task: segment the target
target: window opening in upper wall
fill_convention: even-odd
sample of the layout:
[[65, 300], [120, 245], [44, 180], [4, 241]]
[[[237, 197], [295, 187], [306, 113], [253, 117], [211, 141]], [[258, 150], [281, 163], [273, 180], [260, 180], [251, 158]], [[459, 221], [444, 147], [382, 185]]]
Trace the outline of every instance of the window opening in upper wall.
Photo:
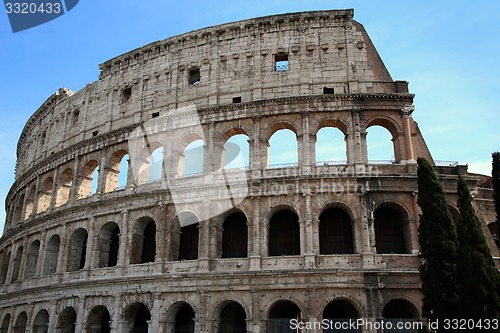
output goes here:
[[276, 55], [275, 56], [275, 71], [277, 72], [288, 71], [289, 67], [288, 54], [278, 54]]
[[188, 73], [188, 83], [192, 85], [200, 84], [201, 83], [201, 79], [200, 70], [199, 68], [192, 68], [194, 69], [190, 69]]
[[128, 87], [122, 90], [122, 103], [128, 103], [131, 99], [132, 88], [130, 87]]

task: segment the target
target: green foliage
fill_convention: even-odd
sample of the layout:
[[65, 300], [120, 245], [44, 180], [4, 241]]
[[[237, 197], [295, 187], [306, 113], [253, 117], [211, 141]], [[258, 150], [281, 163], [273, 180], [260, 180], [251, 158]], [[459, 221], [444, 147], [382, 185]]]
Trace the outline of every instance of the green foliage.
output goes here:
[[418, 204], [421, 209], [419, 232], [420, 249], [422, 264], [420, 271], [420, 276], [422, 281], [423, 303], [423, 316], [429, 319], [446, 319], [457, 318], [458, 310], [458, 297], [456, 277], [457, 273], [457, 237], [455, 227], [448, 206], [445, 194], [433, 168], [428, 161], [423, 158], [418, 158]]
[[458, 291], [460, 303], [460, 317], [470, 319], [488, 319], [499, 318], [500, 314], [499, 275], [493, 260], [479, 221], [472, 206], [472, 198], [469, 192], [466, 181], [459, 175], [457, 191], [458, 193], [458, 206], [460, 210], [460, 218], [457, 227], [457, 232], [459, 244], [458, 251], [457, 273]]

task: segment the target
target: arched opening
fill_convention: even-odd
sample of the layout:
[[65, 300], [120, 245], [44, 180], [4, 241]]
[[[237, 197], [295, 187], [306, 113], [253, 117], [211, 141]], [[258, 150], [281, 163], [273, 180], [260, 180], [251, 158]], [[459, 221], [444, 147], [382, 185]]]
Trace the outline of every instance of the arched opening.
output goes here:
[[46, 310], [42, 309], [38, 313], [35, 318], [33, 324], [33, 333], [48, 333], [49, 318], [49, 314]]
[[298, 319], [302, 318], [302, 314], [300, 309], [294, 302], [286, 300], [288, 301], [280, 301], [274, 304], [271, 309], [269, 313], [269, 318], [267, 321], [267, 332], [280, 333], [295, 333], [296, 331], [292, 329], [290, 323], [291, 319]]
[[131, 251], [130, 264], [140, 264], [154, 262], [156, 258], [156, 226], [155, 222], [152, 218], [148, 217], [145, 217], [138, 219], [134, 226], [132, 236]]
[[347, 164], [347, 150], [345, 134], [338, 128], [334, 127], [323, 127], [316, 133], [315, 154], [316, 165], [324, 165]]
[[53, 179], [52, 177], [48, 177], [43, 183], [39, 194], [37, 209], [37, 213], [40, 213], [45, 211], [50, 207], [51, 197], [52, 197]]
[[125, 313], [128, 323], [129, 328], [129, 332], [134, 333], [148, 333], [148, 323], [151, 319], [151, 315], [149, 310], [144, 304], [140, 303], [134, 303], [128, 307]]
[[407, 253], [407, 249], [405, 239], [405, 230], [407, 223], [407, 218], [400, 208], [399, 210], [389, 206], [381, 206], [374, 211], [374, 222], [377, 254], [402, 254]]
[[14, 225], [22, 221], [22, 211], [25, 198], [25, 193], [21, 194], [18, 200], [14, 209], [12, 221], [12, 225]]
[[[333, 325], [329, 325], [329, 329], [326, 329], [322, 332], [327, 333], [339, 332], [354, 333], [361, 332], [361, 330], [353, 329], [349, 329], [351, 323], [355, 322], [359, 317], [358, 311], [356, 309], [351, 303], [345, 300], [334, 300], [328, 304], [325, 308], [323, 312], [323, 319], [328, 319], [329, 323], [334, 323]], [[333, 328], [338, 326], [339, 327], [347, 327], [344, 329], [338, 329], [334, 330]]]
[[13, 265], [13, 269], [11, 282], [14, 282], [20, 279], [19, 273], [20, 271], [21, 264], [23, 253], [23, 246], [19, 246], [18, 251], [17, 249], [16, 255], [14, 259]]
[[176, 218], [175, 224], [179, 226], [180, 228], [178, 251], [178, 260], [194, 260], [198, 259], [199, 226], [199, 222], [197, 218], [194, 214], [187, 212], [179, 214]]
[[110, 315], [108, 309], [104, 306], [100, 305], [93, 308], [89, 314], [87, 321], [87, 332], [98, 333], [111, 333], [111, 326], [110, 328], [111, 320]]
[[268, 158], [268, 168], [276, 168], [294, 166], [298, 166], [298, 146], [297, 137], [296, 133], [291, 130], [287, 129], [280, 129], [273, 134], [269, 139]]
[[76, 229], [71, 236], [69, 243], [67, 263], [67, 272], [77, 271], [85, 267], [86, 258], [87, 240], [88, 234], [86, 230], [82, 228]]
[[238, 302], [231, 301], [223, 307], [220, 313], [220, 319], [218, 333], [247, 333], [246, 324], [246, 314], [244, 309]]
[[2, 264], [0, 274], [0, 284], [4, 284], [6, 282], [7, 274], [11, 257], [11, 253], [12, 252], [8, 251], [3, 256]]
[[112, 155], [110, 159], [105, 182], [105, 187], [104, 191], [109, 192], [124, 188], [126, 187], [128, 176], [128, 164], [129, 156], [127, 151], [122, 149], [117, 151]]
[[153, 151], [150, 156], [149, 161], [148, 182], [152, 182], [157, 181], [162, 179], [163, 172], [164, 158], [164, 148], [160, 146]]
[[92, 160], [87, 162], [83, 168], [81, 176], [80, 185], [78, 189], [78, 199], [89, 197], [97, 192], [97, 184], [99, 176], [99, 164], [97, 160]]
[[[419, 332], [418, 328], [413, 324], [419, 321], [419, 315], [418, 311], [413, 304], [406, 300], [400, 299], [393, 299], [386, 304], [383, 310], [382, 316], [384, 321], [393, 323], [392, 324], [393, 329], [385, 329], [384, 332], [389, 333], [415, 333]], [[396, 329], [397, 324], [404, 325], [404, 328]]]
[[34, 206], [34, 202], [36, 191], [36, 187], [34, 184], [30, 189], [28, 193], [28, 195], [26, 199], [25, 213], [24, 220], [25, 220], [32, 216], [34, 212], [33, 213]]
[[337, 208], [329, 208], [322, 213], [319, 218], [319, 232], [320, 254], [350, 254], [354, 253], [354, 246], [352, 224], [351, 218], [343, 209]]
[[289, 210], [282, 210], [275, 213], [271, 218], [269, 224], [269, 235], [268, 240], [269, 256], [296, 255], [300, 255], [300, 229], [298, 216], [293, 212]]
[[179, 160], [179, 164], [177, 173], [179, 177], [186, 176], [194, 176], [203, 174], [204, 168], [204, 151], [205, 149], [203, 140], [200, 139], [193, 141], [186, 146]]
[[192, 307], [189, 304], [185, 303], [179, 308], [175, 317], [175, 322], [174, 333], [194, 333], [195, 319], [195, 313]]
[[0, 332], [3, 333], [8, 333], [8, 331], [10, 324], [11, 316], [10, 314], [6, 314], [4, 318], [0, 327]]
[[500, 241], [498, 229], [498, 225], [496, 222], [492, 222], [487, 225], [487, 226], [498, 248], [499, 247], [500, 249]]
[[366, 135], [367, 149], [368, 159], [369, 163], [384, 164], [389, 164], [393, 163], [398, 162], [398, 158], [396, 156], [396, 141], [390, 131], [386, 128], [381, 125], [374, 125], [367, 128]]
[[40, 241], [36, 240], [31, 243], [31, 244], [28, 251], [28, 257], [26, 262], [25, 273], [25, 279], [28, 279], [34, 277], [36, 273], [36, 270], [38, 261], [40, 245]]
[[73, 173], [72, 169], [68, 168], [61, 174], [57, 190], [55, 206], [58, 207], [63, 205], [67, 203], [70, 199], [71, 188], [72, 186], [74, 176]]
[[249, 139], [247, 135], [243, 134], [237, 134], [232, 136], [228, 139], [224, 145], [224, 152], [222, 156], [222, 164], [223, 168], [228, 169], [234, 168], [247, 169], [249, 168]]
[[57, 269], [59, 255], [60, 245], [60, 237], [57, 235], [52, 235], [49, 240], [46, 247], [45, 254], [43, 271], [42, 275], [49, 275], [55, 273]]
[[14, 329], [14, 333], [25, 333], [26, 331], [27, 319], [27, 315], [24, 311], [19, 314], [15, 323]]
[[116, 266], [118, 257], [119, 242], [119, 238], [120, 230], [117, 224], [113, 222], [108, 222], [102, 226], [99, 235], [99, 240], [98, 245], [99, 249], [98, 256], [98, 267], [112, 267]]
[[248, 237], [247, 217], [241, 212], [236, 212], [228, 216], [223, 223], [221, 258], [242, 258], [247, 257]]
[[460, 214], [458, 210], [454, 207], [450, 205], [448, 205], [448, 209], [452, 217], [452, 219], [457, 226], [457, 224], [460, 218]]
[[77, 317], [75, 309], [72, 307], [68, 307], [63, 310], [63, 311], [59, 317], [58, 321], [58, 325], [57, 328], [59, 328], [61, 332], [62, 333], [75, 333], [75, 330]]

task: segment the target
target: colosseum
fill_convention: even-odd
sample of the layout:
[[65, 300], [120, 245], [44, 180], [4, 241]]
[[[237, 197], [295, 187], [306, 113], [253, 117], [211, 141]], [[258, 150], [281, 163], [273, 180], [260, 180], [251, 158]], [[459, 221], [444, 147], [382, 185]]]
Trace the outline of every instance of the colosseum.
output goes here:
[[[362, 317], [369, 323], [422, 321], [419, 262], [416, 158], [421, 156], [433, 162], [444, 187], [452, 214], [457, 219], [456, 175], [464, 173], [474, 195], [474, 204], [493, 255], [498, 258], [490, 177], [467, 173], [467, 165], [434, 162], [413, 116], [413, 97], [405, 81], [393, 81], [363, 26], [353, 19], [353, 10], [330, 10], [270, 16], [214, 26], [157, 41], [101, 63], [99, 79], [76, 92], [62, 88], [47, 99], [26, 123], [17, 146], [16, 178], [6, 198], [7, 219], [0, 245], [0, 331], [4, 333], [23, 332], [94, 333], [269, 332], [299, 332], [290, 323], [344, 323]], [[367, 134], [372, 125], [385, 128], [392, 138], [393, 161], [368, 160]], [[317, 134], [326, 128], [342, 132], [344, 161], [318, 161]], [[273, 163], [269, 144], [277, 132], [293, 133], [294, 140], [284, 145], [296, 147], [296, 160], [286, 164]], [[381, 332], [380, 327], [342, 327], [344, 332]], [[333, 332], [335, 325], [307, 330], [313, 332]], [[389, 332], [409, 332], [415, 330], [393, 329]]]

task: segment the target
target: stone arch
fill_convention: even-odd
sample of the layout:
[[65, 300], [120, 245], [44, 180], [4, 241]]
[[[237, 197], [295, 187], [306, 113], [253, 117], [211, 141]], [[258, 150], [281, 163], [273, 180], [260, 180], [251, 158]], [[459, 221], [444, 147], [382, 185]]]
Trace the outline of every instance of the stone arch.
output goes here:
[[134, 333], [148, 333], [148, 327], [151, 320], [151, 314], [149, 309], [144, 303], [140, 302], [136, 302], [126, 307], [124, 314], [125, 318], [128, 324], [129, 332]]
[[194, 333], [196, 324], [196, 313], [193, 307], [185, 301], [180, 301], [176, 302], [169, 307], [166, 318], [167, 324], [167, 332], [180, 333]]
[[409, 253], [411, 249], [409, 230], [409, 216], [407, 210], [400, 205], [393, 202], [385, 202], [377, 207], [373, 212], [376, 244], [377, 253], [382, 254], [400, 254]]
[[37, 314], [33, 322], [33, 333], [48, 333], [49, 319], [49, 315], [47, 311], [48, 310], [42, 309]]
[[458, 209], [453, 205], [449, 203], [448, 205], [448, 209], [451, 215], [452, 219], [456, 225], [459, 221], [460, 217], [460, 213]]
[[193, 260], [198, 259], [199, 239], [199, 221], [195, 214], [190, 212], [182, 212], [176, 216], [173, 222], [173, 227], [174, 229], [172, 247], [173, 245], [173, 260]]
[[11, 252], [4, 249], [2, 252], [2, 265], [0, 268], [1, 269], [0, 274], [0, 285], [2, 285], [6, 282], [9, 265], [11, 256]]
[[354, 229], [353, 231], [354, 224], [352, 218], [348, 212], [341, 208], [335, 207], [331, 207], [324, 210], [319, 216], [319, 242], [320, 254], [351, 254], [355, 253]]
[[234, 210], [232, 213], [225, 217], [222, 223], [221, 258], [244, 258], [248, 256], [248, 221], [246, 216], [241, 210]]
[[406, 299], [400, 298], [395, 298], [388, 301], [385, 305], [382, 312], [382, 316], [384, 321], [389, 323], [390, 321], [395, 328], [398, 323], [410, 326], [405, 326], [404, 330], [389, 329], [385, 329], [384, 332], [400, 332], [402, 331], [412, 333], [416, 333], [419, 331], [411, 324], [414, 323], [419, 322], [420, 315], [417, 306], [413, 302]]
[[104, 188], [104, 192], [109, 192], [117, 190], [125, 187], [127, 183], [129, 170], [128, 166], [129, 154], [127, 150], [123, 149], [119, 149], [113, 153], [109, 160], [108, 164], [108, 168], [106, 170], [106, 176]]
[[26, 199], [24, 219], [25, 220], [27, 219], [34, 214], [34, 203], [36, 192], [36, 186], [34, 183], [30, 188], [27, 195]]
[[300, 255], [300, 229], [299, 218], [295, 211], [289, 208], [281, 207], [281, 209], [277, 210], [270, 216], [268, 224], [268, 256], [294, 255]]
[[88, 235], [87, 230], [83, 228], [77, 228], [72, 234], [69, 241], [68, 251], [67, 266], [66, 268], [68, 272], [77, 271], [85, 267], [86, 259], [86, 251], [87, 247]]
[[81, 172], [80, 182], [78, 188], [78, 199], [86, 198], [96, 193], [98, 185], [99, 184], [95, 185], [98, 180], [100, 171], [99, 163], [96, 159], [92, 159], [85, 163]]
[[3, 333], [8, 333], [9, 325], [10, 327], [11, 317], [11, 313], [10, 315], [9, 313], [5, 315], [2, 321], [2, 323], [0, 327], [0, 332]]
[[134, 161], [133, 165], [135, 165], [134, 171], [137, 170], [136, 183], [139, 185], [160, 180], [164, 177], [165, 173], [164, 170], [165, 166], [164, 159], [164, 147], [161, 143], [156, 141], [152, 141], [147, 144], [142, 150], [138, 157], [134, 157]]
[[52, 274], [56, 272], [59, 258], [60, 244], [61, 241], [59, 235], [55, 234], [50, 237], [50, 238], [46, 246], [45, 252], [44, 263], [42, 274], [44, 275], [48, 275]]
[[42, 183], [38, 199], [37, 207], [36, 212], [38, 213], [45, 212], [50, 206], [52, 195], [53, 184], [54, 182], [52, 177], [47, 177]]
[[14, 282], [20, 279], [19, 272], [20, 274], [21, 262], [22, 260], [24, 247], [22, 245], [18, 247], [15, 258], [14, 259], [13, 265], [12, 276], [11, 282]]
[[[322, 319], [328, 319], [331, 323], [332, 321], [335, 323], [334, 325], [346, 323], [348, 325], [360, 317], [360, 312], [356, 307], [351, 300], [343, 298], [337, 298], [327, 304], [323, 310], [322, 315]], [[336, 330], [328, 329], [323, 331], [326, 333], [341, 332], [360, 332], [362, 331], [354, 330], [342, 329]]]
[[28, 279], [34, 277], [36, 273], [37, 266], [39, 258], [40, 242], [39, 240], [34, 240], [31, 244], [28, 251], [28, 256], [26, 261], [26, 265], [24, 275], [24, 279]]
[[[276, 130], [273, 131], [273, 126], [269, 131], [273, 133], [268, 138], [267, 161], [267, 167], [271, 168], [293, 166], [297, 166], [299, 162], [298, 159], [298, 132], [293, 125], [286, 123], [275, 124]], [[285, 147], [283, 141], [287, 141]], [[278, 127], [283, 125], [283, 128]]]
[[246, 309], [238, 302], [232, 300], [228, 300], [221, 303], [215, 308], [214, 315], [214, 323], [213, 332], [226, 333], [246, 333], [247, 331], [246, 323], [248, 316]]
[[12, 217], [11, 225], [14, 225], [21, 222], [22, 220], [22, 215], [23, 207], [25, 199], [25, 193], [21, 193], [19, 196], [18, 200], [16, 200], [16, 204], [15, 205]]
[[314, 149], [315, 155], [315, 161], [316, 165], [345, 164], [349, 161], [348, 155], [347, 138], [344, 132], [337, 127], [325, 126], [318, 130], [315, 136], [315, 145]]
[[107, 267], [113, 267], [117, 265], [118, 258], [118, 254], [120, 239], [120, 229], [118, 225], [114, 222], [108, 222], [102, 226], [99, 232], [98, 241], [98, 257], [96, 262], [98, 268]]
[[[379, 126], [383, 128], [389, 132], [391, 136], [392, 144], [392, 150], [394, 155], [394, 159], [395, 163], [399, 163], [401, 161], [402, 157], [400, 145], [403, 138], [401, 134], [402, 130], [398, 124], [390, 117], [379, 115], [367, 120], [365, 130], [366, 138], [366, 142], [369, 142], [369, 138], [368, 129], [373, 126]], [[367, 159], [370, 154], [368, 150], [368, 144], [367, 147]]]
[[27, 315], [25, 311], [22, 311], [17, 317], [14, 328], [14, 333], [24, 333], [26, 332], [27, 320], [28, 320]]
[[156, 259], [156, 224], [154, 219], [146, 216], [139, 219], [134, 223], [132, 234], [131, 245], [130, 264], [140, 264], [154, 262]]
[[88, 316], [86, 324], [87, 332], [111, 333], [111, 317], [109, 312], [107, 308], [103, 305], [100, 305], [93, 307]]
[[292, 300], [280, 300], [273, 303], [269, 308], [267, 318], [267, 332], [285, 332], [289, 331], [290, 323], [290, 319], [299, 319], [303, 317], [301, 308]]
[[[206, 143], [202, 136], [194, 133], [190, 133], [181, 138], [179, 146], [179, 155], [176, 172], [176, 177], [192, 176], [197, 175], [203, 174], [204, 170], [205, 156], [205, 149]], [[190, 166], [187, 169], [186, 166]]]
[[70, 199], [71, 188], [73, 183], [74, 174], [72, 168], [66, 168], [59, 178], [59, 183], [57, 187], [56, 199], [55, 206], [58, 207], [63, 205], [67, 203]]
[[223, 136], [224, 140], [223, 150], [221, 156], [221, 168], [227, 169], [234, 168], [249, 169], [250, 154], [251, 148], [249, 144], [249, 136], [244, 130], [239, 128], [235, 128], [227, 131]]
[[61, 333], [75, 333], [76, 323], [77, 319], [77, 315], [75, 309], [70, 306], [65, 308], [59, 316], [57, 326], [58, 329], [60, 329]]

